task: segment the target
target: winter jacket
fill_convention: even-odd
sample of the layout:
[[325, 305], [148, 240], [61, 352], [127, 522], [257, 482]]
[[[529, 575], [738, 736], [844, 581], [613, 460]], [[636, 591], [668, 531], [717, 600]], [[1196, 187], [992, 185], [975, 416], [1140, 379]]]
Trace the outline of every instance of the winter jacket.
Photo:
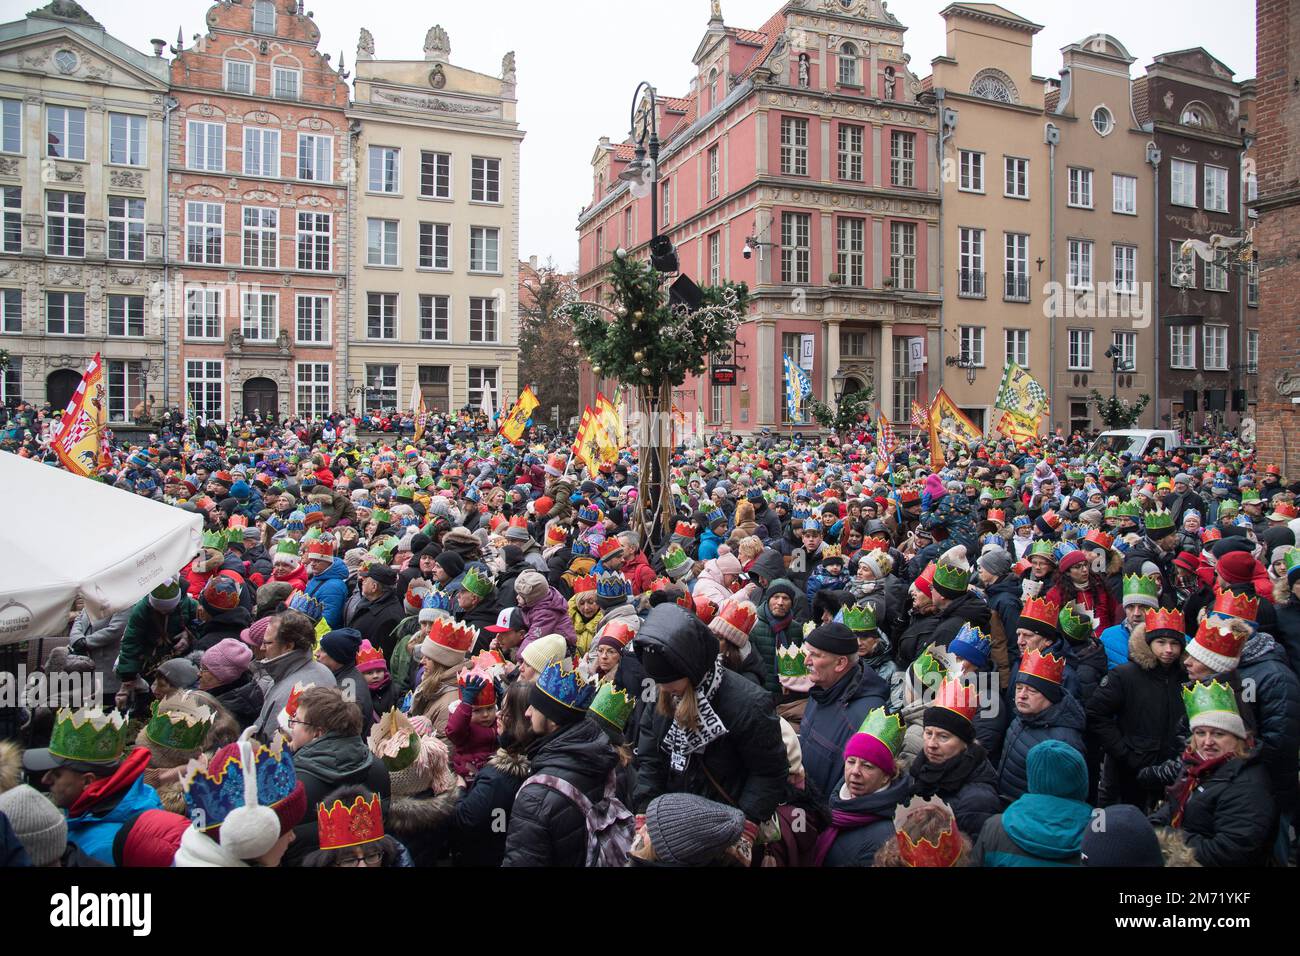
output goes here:
[[1021, 592], [1021, 581], [1017, 576], [1008, 574], [991, 585], [985, 590], [985, 600], [991, 613], [998, 615], [1008, 640], [1008, 652], [1018, 654], [1018, 649], [1009, 646], [1014, 643], [1020, 613], [1022, 609]]
[[575, 647], [579, 655], [585, 656], [595, 642], [601, 619], [599, 611], [589, 619], [584, 619], [577, 607], [577, 595], [569, 598], [567, 605], [569, 618], [573, 626], [576, 637]]
[[656, 577], [655, 573], [643, 553], [638, 550], [625, 564], [621, 570], [623, 574], [631, 584], [631, 594], [639, 595], [649, 590]]
[[833, 576], [825, 573], [819, 569], [809, 575], [805, 589], [805, 596], [811, 606], [814, 602], [817, 594], [822, 591], [842, 591], [849, 585], [849, 577], [843, 573]]
[[6, 815], [0, 811], [0, 868], [33, 867], [32, 863], [23, 844], [13, 829]]
[[328, 569], [309, 578], [306, 590], [308, 595], [321, 602], [325, 609], [324, 620], [331, 629], [344, 627], [343, 609], [348, 596], [348, 568], [342, 559], [336, 557]]
[[457, 775], [468, 781], [483, 767], [497, 750], [497, 737], [494, 727], [483, 727], [472, 722], [473, 706], [459, 700], [450, 705], [446, 731], [446, 735], [451, 747], [451, 766]]
[[931, 764], [922, 750], [911, 763], [908, 771], [913, 794], [929, 799], [938, 796], [953, 810], [959, 830], [973, 841], [979, 834], [985, 822], [1000, 811], [1002, 805], [996, 791], [996, 773], [983, 748], [977, 743], [972, 743], [960, 754], [940, 764]]
[[363, 638], [369, 641], [371, 645], [382, 649], [386, 660], [391, 658], [396, 641], [395, 630], [402, 621], [406, 614], [404, 606], [394, 591], [386, 590], [377, 600], [363, 598], [346, 622], [347, 626], [360, 632]]
[[897, 652], [898, 661], [905, 667], [910, 666], [930, 644], [935, 643], [934, 633], [940, 621], [937, 613], [925, 614], [912, 613], [910, 622], [899, 638]]
[[346, 700], [353, 700], [361, 714], [364, 731], [368, 732], [370, 725], [375, 721], [374, 704], [369, 686], [364, 677], [353, 664], [342, 668], [334, 673], [336, 684]]
[[716, 608], [720, 608], [725, 602], [733, 597], [733, 592], [723, 584], [723, 576], [714, 560], [706, 563], [697, 580], [692, 592], [695, 602], [707, 601], [713, 604]]
[[88, 656], [95, 664], [95, 671], [103, 675], [103, 690], [106, 696], [116, 693], [121, 683], [114, 668], [132, 611], [128, 608], [99, 621], [93, 621], [85, 610], [81, 611], [74, 622], [69, 637], [69, 650]]
[[231, 683], [212, 688], [208, 692], [229, 711], [241, 728], [249, 726], [257, 720], [263, 703], [263, 692], [261, 687], [252, 677], [251, 673], [244, 673]]
[[1085, 712], [1073, 695], [1065, 694], [1060, 702], [1033, 716], [1026, 717], [1016, 712], [1005, 737], [997, 775], [997, 789], [1003, 801], [1011, 802], [1027, 791], [1027, 758], [1033, 747], [1046, 740], [1061, 740], [1073, 747], [1086, 759], [1086, 750], [1083, 734], [1086, 724]]
[[241, 639], [242, 632], [252, 624], [252, 616], [246, 608], [241, 605], [230, 610], [212, 615], [198, 627], [198, 636], [191, 650], [206, 651], [226, 639]]
[[[1260, 760], [1258, 749], [1245, 758], [1234, 757], [1202, 777], [1199, 784], [1188, 797], [1181, 822], [1184, 839], [1195, 854], [1197, 862], [1203, 867], [1262, 866], [1271, 858], [1278, 822], [1278, 814], [1268, 771]], [[1150, 818], [1155, 826], [1171, 826], [1175, 804], [1169, 799]]]
[[972, 866], [995, 867], [1064, 867], [1081, 865], [1082, 836], [1091, 818], [1091, 806], [1081, 801], [1025, 794], [1002, 813], [988, 819], [978, 835], [971, 860]]
[[757, 535], [766, 543], [778, 540], [782, 533], [782, 526], [780, 518], [765, 501], [755, 507], [755, 518], [757, 526]]
[[289, 651], [277, 658], [253, 662], [252, 669], [254, 678], [262, 689], [263, 703], [255, 724], [255, 734], [263, 741], [270, 741], [279, 729], [278, 718], [287, 703], [295, 685], [332, 687], [336, 686], [334, 675], [328, 668], [314, 660], [309, 650]]
[[1279, 812], [1283, 814], [1293, 814], [1297, 805], [1298, 775], [1300, 771], [1300, 680], [1290, 668], [1284, 651], [1270, 635], [1259, 632], [1244, 645], [1238, 670], [1243, 682], [1253, 682], [1255, 693], [1256, 736], [1260, 744], [1259, 760], [1269, 772]]
[[1108, 671], [1108, 658], [1104, 646], [1096, 639], [1089, 637], [1089, 641], [1077, 644], [1066, 641], [1066, 654], [1077, 678], [1077, 697], [1082, 705], [1086, 705]]
[[399, 841], [409, 852], [415, 867], [435, 867], [448, 843], [459, 797], [464, 792], [458, 787], [453, 787], [439, 795], [429, 790], [393, 798], [388, 804], [384, 820], [385, 832]]
[[991, 612], [986, 602], [973, 592], [967, 591], [943, 607], [935, 616], [937, 620], [930, 641], [946, 647], [967, 623], [977, 627], [987, 635], [989, 628]]
[[273, 569], [269, 577], [265, 583], [273, 583], [277, 582], [290, 584], [294, 590], [306, 591], [309, 578], [307, 567], [302, 563], [291, 569], [283, 565]]
[[563, 635], [571, 651], [577, 645], [577, 635], [573, 622], [568, 615], [568, 603], [562, 594], [554, 588], [548, 588], [546, 595], [537, 603], [522, 611], [527, 630], [520, 646], [520, 651], [539, 638], [554, 634]]
[[113, 866], [112, 845], [117, 832], [129, 818], [145, 810], [161, 808], [161, 803], [154, 788], [145, 783], [143, 774], [150, 760], [150, 752], [143, 747], [130, 751], [112, 775], [96, 781], [86, 788], [67, 813], [67, 839], [89, 856], [109, 866]]
[[302, 822], [294, 828], [295, 839], [286, 852], [284, 866], [299, 865], [308, 854], [319, 848], [316, 807], [333, 791], [343, 786], [360, 786], [379, 796], [386, 805], [391, 792], [389, 772], [382, 760], [372, 756], [364, 738], [359, 736], [344, 736], [331, 732], [304, 745], [293, 756], [295, 776], [304, 785], [307, 801], [307, 811]]
[[855, 798], [850, 795], [844, 781], [842, 767], [841, 773], [830, 801], [831, 812], [861, 815], [874, 818], [867, 822], [839, 827], [827, 854], [821, 863], [822, 867], [871, 867], [876, 854], [881, 847], [895, 838], [894, 815], [898, 805], [907, 803], [911, 796], [911, 778], [905, 774], [899, 776], [874, 793]]
[[813, 687], [798, 731], [808, 785], [825, 799], [835, 792], [836, 782], [843, 774], [843, 750], [850, 737], [856, 733], [869, 712], [885, 705], [890, 695], [890, 687], [860, 659], [833, 687], [824, 689]]
[[[587, 852], [587, 822], [580, 808], [564, 794], [539, 783], [517, 788], [509, 818], [502, 867], [533, 866], [581, 867], [585, 865]], [[603, 799], [607, 783], [618, 761], [617, 754], [601, 729], [592, 721], [580, 720], [533, 743], [528, 752], [533, 775], [546, 774], [565, 780], [577, 788], [594, 804]]]
[[1066, 600], [1059, 582], [1049, 590], [1044, 598], [1062, 608], [1071, 603], [1076, 603], [1093, 612], [1096, 619], [1096, 636], [1100, 635], [1102, 631], [1116, 623], [1123, 617], [1123, 612], [1107, 585], [1093, 575], [1094, 583], [1086, 590], [1076, 591], [1072, 602]]
[[1292, 670], [1300, 675], [1300, 599], [1292, 597], [1287, 601], [1274, 606], [1277, 619], [1276, 627], [1272, 634], [1284, 649]]
[[1129, 661], [1128, 650], [1131, 632], [1126, 621], [1122, 621], [1105, 630], [1100, 636], [1100, 640], [1106, 652], [1108, 668], [1114, 669]]
[[458, 866], [496, 867], [500, 865], [504, 854], [508, 828], [500, 825], [508, 822], [519, 786], [531, 773], [531, 765], [525, 755], [499, 749], [468, 785], [458, 800], [454, 812], [451, 839], [453, 861]]
[[705, 529], [700, 536], [698, 560], [703, 561], [715, 560], [718, 556], [718, 547], [726, 540], [717, 535], [710, 529]]
[[154, 610], [149, 604], [147, 595], [136, 603], [129, 615], [114, 669], [119, 679], [129, 682], [139, 675], [150, 681], [158, 665], [173, 656], [175, 642], [196, 615], [198, 604], [189, 596], [182, 596], [180, 604], [170, 614], [164, 615]]

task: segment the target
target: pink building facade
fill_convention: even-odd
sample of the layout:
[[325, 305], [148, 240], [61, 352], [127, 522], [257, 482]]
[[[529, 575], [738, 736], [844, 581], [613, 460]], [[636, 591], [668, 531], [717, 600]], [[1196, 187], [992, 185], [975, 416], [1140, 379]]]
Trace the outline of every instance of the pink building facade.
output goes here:
[[[704, 286], [727, 280], [747, 283], [751, 292], [750, 313], [737, 334], [734, 362], [739, 368], [735, 386], [713, 386], [709, 374], [688, 381], [673, 394], [680, 413], [707, 432], [816, 430], [807, 412], [793, 421], [786, 406], [784, 355], [806, 370], [816, 398], [834, 403], [838, 375], [849, 393], [868, 386], [887, 416], [906, 424], [913, 397], [929, 395], [928, 355], [939, 353], [940, 258], [937, 109], [910, 70], [902, 47], [905, 28], [876, 0], [836, 0], [822, 4], [789, 2], [758, 31], [725, 26], [717, 4], [694, 58], [698, 73], [688, 97], [659, 97], [659, 225], [678, 250], [682, 271]], [[605, 301], [609, 294], [608, 265], [616, 248], [647, 258], [651, 232], [650, 197], [636, 199], [618, 176], [633, 158], [633, 145], [602, 140], [593, 157], [593, 201], [580, 217], [579, 292], [584, 298]], [[615, 383], [600, 381], [585, 368], [580, 378], [582, 399], [590, 402], [599, 388], [612, 395]]]

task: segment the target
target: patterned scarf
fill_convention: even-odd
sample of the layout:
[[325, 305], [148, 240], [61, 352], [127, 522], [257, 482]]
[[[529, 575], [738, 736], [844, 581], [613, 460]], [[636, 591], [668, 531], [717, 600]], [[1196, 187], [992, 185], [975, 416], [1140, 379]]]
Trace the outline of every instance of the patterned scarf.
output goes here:
[[1174, 828], [1181, 828], [1187, 801], [1200, 784], [1202, 779], [1234, 757], [1235, 753], [1229, 752], [1205, 761], [1189, 747], [1182, 757], [1185, 768], [1185, 774], [1181, 779], [1168, 789], [1168, 796], [1175, 806], [1170, 822]]
[[711, 704], [711, 699], [721, 684], [723, 669], [721, 658], [717, 657], [714, 663], [714, 667], [704, 678], [699, 687], [694, 690], [699, 717], [699, 728], [693, 730], [687, 729], [674, 720], [662, 743], [663, 749], [668, 752], [670, 770], [680, 773], [685, 772], [691, 754], [704, 749], [710, 743], [726, 734], [727, 729]]

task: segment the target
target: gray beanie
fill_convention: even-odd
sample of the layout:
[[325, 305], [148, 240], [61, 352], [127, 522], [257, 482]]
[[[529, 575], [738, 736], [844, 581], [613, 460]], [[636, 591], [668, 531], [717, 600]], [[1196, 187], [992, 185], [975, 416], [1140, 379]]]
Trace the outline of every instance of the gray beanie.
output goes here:
[[30, 786], [23, 784], [0, 794], [0, 810], [8, 819], [16, 835], [23, 845], [34, 866], [48, 866], [60, 859], [66, 848], [67, 840], [67, 824], [62, 812], [47, 798]]
[[549, 586], [545, 577], [535, 570], [528, 570], [520, 573], [515, 581], [515, 593], [518, 606], [525, 609], [531, 607], [541, 601], [548, 594]]
[[992, 548], [983, 554], [978, 560], [979, 567], [988, 573], [1000, 578], [1009, 573], [1014, 563], [1009, 552], [1001, 548]]
[[1174, 476], [1173, 481], [1175, 483], [1181, 482], [1190, 484], [1191, 479], [1189, 475], [1185, 473], [1179, 473]]
[[157, 673], [162, 675], [164, 679], [174, 686], [180, 689], [189, 689], [195, 686], [199, 676], [197, 667], [186, 658], [174, 658], [165, 662], [157, 668]]
[[664, 863], [682, 866], [698, 866], [708, 864], [739, 839], [743, 830], [745, 816], [742, 811], [693, 794], [673, 793], [658, 797], [649, 804], [646, 813], [646, 825], [655, 855]]

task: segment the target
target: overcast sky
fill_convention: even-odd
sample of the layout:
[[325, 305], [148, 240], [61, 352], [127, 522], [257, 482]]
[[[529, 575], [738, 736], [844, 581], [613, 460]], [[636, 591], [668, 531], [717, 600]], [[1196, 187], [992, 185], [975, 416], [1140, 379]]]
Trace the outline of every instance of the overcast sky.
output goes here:
[[[516, 50], [520, 125], [528, 133], [523, 145], [521, 257], [535, 254], [565, 269], [576, 266], [576, 217], [591, 196], [590, 156], [601, 134], [618, 140], [626, 136], [632, 93], [643, 78], [665, 95], [684, 95], [695, 72], [690, 60], [708, 24], [710, 0], [665, 0], [638, 4], [589, 0], [429, 3], [422, 0], [381, 0], [373, 5], [352, 0], [306, 0], [322, 33], [321, 49], [353, 65], [359, 28], [366, 27], [374, 34], [377, 58], [421, 59], [426, 29], [439, 22], [449, 31], [453, 64], [497, 76], [505, 51]], [[1006, 8], [1045, 27], [1035, 38], [1034, 70], [1040, 76], [1058, 75], [1061, 47], [1097, 32], [1112, 33], [1136, 59], [1134, 75], [1139, 76], [1157, 53], [1203, 45], [1242, 79], [1255, 76], [1255, 21], [1253, 0], [1179, 0], [1175, 4], [1145, 0], [1008, 0]], [[152, 36], [174, 41], [178, 25], [187, 40], [204, 30], [205, 0], [80, 0], [85, 8], [114, 36], [148, 53]], [[931, 59], [945, 52], [944, 24], [938, 13], [950, 0], [892, 0], [891, 10], [909, 28], [904, 42], [918, 76], [927, 76]], [[721, 0], [726, 24], [755, 30], [780, 8], [780, 0]], [[0, 20], [8, 22], [43, 4], [42, 0], [0, 0]]]

